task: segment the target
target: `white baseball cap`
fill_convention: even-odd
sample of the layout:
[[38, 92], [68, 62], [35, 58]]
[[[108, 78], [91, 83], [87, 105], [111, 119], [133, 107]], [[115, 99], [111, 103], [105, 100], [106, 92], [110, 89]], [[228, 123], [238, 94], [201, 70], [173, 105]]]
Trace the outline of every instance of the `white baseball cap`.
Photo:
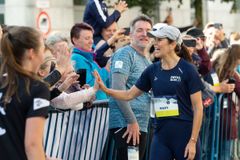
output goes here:
[[179, 29], [173, 26], [167, 25], [159, 25], [154, 27], [153, 26], [153, 30], [148, 32], [148, 36], [150, 37], [165, 38], [169, 38], [171, 40], [175, 41], [179, 44], [183, 43], [182, 42], [181, 33]]
[[157, 23], [153, 25], [153, 30], [156, 30], [164, 26], [168, 26], [167, 25], [166, 23]]

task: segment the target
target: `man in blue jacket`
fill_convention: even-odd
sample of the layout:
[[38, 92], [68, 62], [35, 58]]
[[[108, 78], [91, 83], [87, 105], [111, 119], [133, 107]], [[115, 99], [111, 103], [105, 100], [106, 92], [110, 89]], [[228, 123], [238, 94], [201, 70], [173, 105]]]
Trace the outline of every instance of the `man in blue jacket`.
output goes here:
[[89, 0], [86, 6], [83, 19], [84, 22], [87, 23], [93, 27], [94, 31], [94, 42], [96, 42], [97, 38], [101, 36], [100, 35], [102, 28], [106, 28], [112, 24], [113, 22], [117, 22], [121, 15], [127, 8], [127, 4], [125, 1], [121, 1], [115, 5], [115, 9], [111, 15], [109, 17], [108, 12], [107, 5], [102, 1], [104, 0]]

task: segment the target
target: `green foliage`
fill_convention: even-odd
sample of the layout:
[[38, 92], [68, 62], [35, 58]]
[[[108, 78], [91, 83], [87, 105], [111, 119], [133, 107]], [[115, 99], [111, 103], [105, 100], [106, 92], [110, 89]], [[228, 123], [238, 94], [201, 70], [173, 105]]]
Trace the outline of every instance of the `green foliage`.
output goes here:
[[[159, 8], [159, 3], [162, 1], [166, 1], [166, 0], [126, 0], [126, 3], [127, 1], [129, 7], [138, 6], [142, 7], [141, 8], [142, 13], [143, 13], [151, 17], [152, 16], [154, 16], [154, 9], [155, 11], [158, 6]], [[195, 16], [197, 20], [199, 23], [199, 27], [202, 27], [202, 0], [191, 0], [191, 3], [192, 5], [195, 9]], [[232, 8], [230, 12], [235, 12], [240, 11], [240, 0], [220, 0], [223, 2], [233, 2], [233, 4]], [[180, 4], [181, 4], [185, 2], [182, 0], [178, 0]], [[167, 1], [171, 1], [172, 0], [168, 0]]]
[[235, 1], [237, 0], [222, 0], [222, 2], [228, 2]]
[[160, 1], [162, 0], [126, 0], [126, 3], [127, 1], [129, 7], [138, 6], [142, 7], [141, 8], [142, 13], [143, 13], [149, 16], [154, 16], [154, 11], [157, 6], [158, 8], [159, 2]]
[[[74, 5], [86, 5], [88, 0], [73, 0]], [[0, 0], [0, 1], [1, 1], [2, 0]]]

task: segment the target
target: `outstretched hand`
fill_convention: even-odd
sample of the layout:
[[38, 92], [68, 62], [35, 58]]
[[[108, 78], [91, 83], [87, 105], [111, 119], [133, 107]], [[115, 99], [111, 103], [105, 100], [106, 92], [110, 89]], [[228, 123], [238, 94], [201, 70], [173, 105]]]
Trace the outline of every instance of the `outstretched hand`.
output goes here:
[[107, 90], [107, 88], [103, 82], [98, 72], [96, 70], [93, 72], [94, 78], [95, 76], [95, 80], [96, 86], [98, 83], [99, 88], [103, 91], [106, 92]]
[[125, 30], [124, 29], [120, 29], [116, 31], [111, 38], [107, 40], [108, 45], [112, 45], [120, 39], [122, 39], [126, 36], [124, 34]]

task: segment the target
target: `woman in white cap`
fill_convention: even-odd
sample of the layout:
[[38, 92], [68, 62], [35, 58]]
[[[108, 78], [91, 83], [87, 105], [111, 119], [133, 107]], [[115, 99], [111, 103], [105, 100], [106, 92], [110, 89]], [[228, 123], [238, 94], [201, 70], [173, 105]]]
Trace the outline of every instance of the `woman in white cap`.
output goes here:
[[130, 90], [124, 91], [119, 91], [106, 88], [102, 82], [97, 72], [94, 73], [98, 81], [101, 89], [109, 95], [122, 100], [130, 100], [140, 95], [144, 92], [153, 91], [152, 105], [155, 117], [153, 122], [154, 126], [154, 132], [151, 146], [150, 157], [151, 160], [170, 160], [174, 159], [178, 160], [189, 159], [187, 160], [199, 159], [199, 131], [201, 126], [203, 110], [201, 95], [201, 90], [204, 88], [197, 72], [193, 65], [185, 60], [191, 60], [189, 55], [182, 43], [181, 35], [179, 30], [172, 26], [162, 26], [149, 32], [149, 36], [154, 37], [155, 39], [155, 48], [156, 54], [161, 60], [149, 66], [143, 73], [135, 85]]

